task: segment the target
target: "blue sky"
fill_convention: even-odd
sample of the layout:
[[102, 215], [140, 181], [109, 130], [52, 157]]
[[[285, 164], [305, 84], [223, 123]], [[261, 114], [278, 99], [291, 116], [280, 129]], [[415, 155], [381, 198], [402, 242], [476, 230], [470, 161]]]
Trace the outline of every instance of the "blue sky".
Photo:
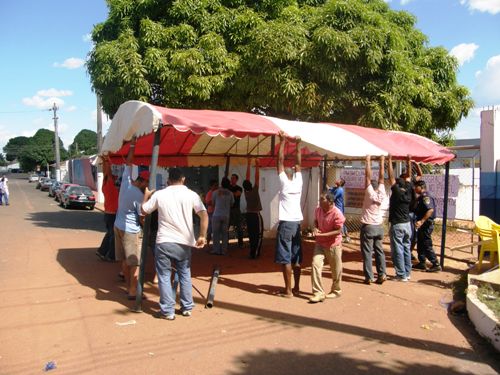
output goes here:
[[[94, 25], [105, 20], [108, 14], [105, 0], [0, 0], [0, 44], [2, 52], [0, 63], [0, 151], [10, 138], [22, 135], [31, 136], [40, 128], [53, 129], [52, 113], [49, 109], [55, 101], [59, 107], [59, 132], [66, 148], [72, 143], [75, 136], [82, 129], [96, 130], [96, 101], [84, 63], [91, 46], [89, 35]], [[458, 82], [469, 88], [476, 105], [469, 117], [460, 123], [455, 133], [457, 138], [468, 138], [479, 137], [479, 116], [480, 110], [492, 105], [500, 105], [500, 0], [386, 0], [393, 9], [408, 11], [417, 17], [417, 27], [429, 38], [429, 46], [443, 46], [458, 58], [461, 64], [458, 74]], [[105, 130], [108, 123], [105, 118]]]

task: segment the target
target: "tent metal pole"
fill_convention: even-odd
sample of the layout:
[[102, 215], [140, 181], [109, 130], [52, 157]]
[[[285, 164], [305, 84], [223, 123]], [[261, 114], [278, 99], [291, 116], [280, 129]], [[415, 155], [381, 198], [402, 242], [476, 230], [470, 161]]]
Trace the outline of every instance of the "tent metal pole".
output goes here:
[[[141, 247], [141, 254], [139, 272], [135, 304], [133, 311], [138, 312], [142, 312], [142, 301], [145, 269], [151, 230], [151, 215], [146, 215], [143, 230], [143, 237]], [[153, 145], [150, 169], [149, 190], [156, 189], [156, 177], [161, 135], [161, 123], [154, 135], [154, 141]]]
[[322, 191], [324, 191], [326, 190], [327, 182], [327, 155], [324, 156], [323, 165], [323, 176], [322, 187]]
[[441, 248], [440, 259], [440, 264], [442, 268], [444, 268], [445, 246], [446, 242], [447, 220], [448, 208], [449, 186], [449, 173], [450, 165], [449, 160], [446, 164], [445, 173], [444, 199], [443, 213], [442, 222]]

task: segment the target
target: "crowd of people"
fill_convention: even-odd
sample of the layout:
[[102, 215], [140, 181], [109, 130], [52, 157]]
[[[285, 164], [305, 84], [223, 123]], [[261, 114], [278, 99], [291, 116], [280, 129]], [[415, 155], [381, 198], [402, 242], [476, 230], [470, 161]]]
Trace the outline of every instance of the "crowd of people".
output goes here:
[[[103, 156], [103, 192], [105, 196], [104, 217], [106, 233], [96, 254], [102, 259], [121, 262], [121, 276], [127, 284], [127, 299], [136, 300], [141, 251], [140, 234], [145, 215], [155, 215], [149, 239], [153, 250], [160, 297], [157, 318], [175, 320], [176, 290], [180, 285], [180, 315], [190, 317], [194, 306], [191, 279], [192, 249], [204, 247], [212, 241], [210, 254], [225, 255], [228, 251], [228, 235], [230, 225], [235, 229], [238, 247], [243, 247], [243, 231], [240, 201], [243, 194], [246, 201], [245, 221], [249, 240], [249, 259], [257, 259], [261, 253], [263, 233], [262, 204], [259, 193], [260, 167], [258, 160], [248, 159], [246, 174], [242, 187], [238, 185], [239, 175], [233, 174], [229, 178], [229, 158], [220, 185], [217, 180], [210, 181], [209, 189], [203, 198], [185, 185], [185, 176], [180, 168], [168, 168], [168, 186], [157, 191], [149, 189], [149, 171], [140, 170], [136, 179], [132, 178], [132, 163], [135, 145], [135, 137], [131, 142], [122, 176], [118, 179], [112, 175], [109, 160]], [[388, 159], [388, 177], [391, 193], [386, 193], [385, 178], [385, 156], [379, 157], [378, 179], [372, 181], [372, 157], [367, 155], [365, 162], [365, 185], [361, 216], [360, 249], [365, 284], [382, 284], [388, 279], [385, 254], [383, 247], [385, 212], [389, 211], [389, 232], [391, 256], [395, 272], [393, 279], [402, 282], [410, 281], [412, 269], [436, 272], [441, 270], [433, 249], [432, 234], [436, 212], [434, 199], [427, 191], [419, 166], [407, 156], [405, 172], [395, 179], [391, 155]], [[278, 295], [287, 298], [301, 294], [300, 282], [303, 259], [301, 228], [303, 217], [301, 203], [303, 183], [301, 168], [301, 138], [291, 139], [295, 147], [295, 164], [291, 167], [285, 166], [284, 150], [287, 139], [281, 133], [277, 161], [277, 177], [279, 181], [279, 207], [274, 262], [281, 266], [284, 288]], [[320, 194], [318, 205], [314, 213], [313, 235], [315, 239], [311, 267], [312, 296], [308, 299], [311, 304], [342, 296], [342, 242], [351, 242], [345, 224], [344, 203], [344, 179], [338, 179], [335, 187]], [[323, 287], [322, 276], [325, 259], [330, 266], [332, 283], [329, 289]], [[412, 247], [417, 246], [418, 263], [412, 265]], [[198, 216], [200, 225], [196, 236], [193, 222], [194, 214]], [[252, 183], [251, 177], [252, 160], [256, 172]], [[373, 271], [373, 254], [375, 258], [376, 280]], [[417, 170], [416, 176], [412, 176], [412, 165]]]

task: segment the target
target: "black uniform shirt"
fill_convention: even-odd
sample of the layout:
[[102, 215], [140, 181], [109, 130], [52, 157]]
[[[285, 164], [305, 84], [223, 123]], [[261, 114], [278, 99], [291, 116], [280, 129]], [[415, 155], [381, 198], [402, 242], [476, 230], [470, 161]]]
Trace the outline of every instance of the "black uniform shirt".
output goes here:
[[391, 192], [389, 211], [389, 220], [392, 225], [402, 223], [406, 223], [410, 221], [410, 215], [409, 217], [411, 198], [412, 200], [413, 188], [412, 183], [399, 178], [398, 178], [395, 184], [391, 187]]
[[[238, 191], [242, 194], [243, 190], [241, 186], [237, 185], [230, 185], [228, 188], [233, 194]], [[234, 201], [233, 208], [240, 208], [240, 201], [241, 195], [237, 196], [234, 196]]]
[[433, 209], [434, 210], [432, 214], [429, 219], [435, 219], [436, 217], [436, 210], [435, 199], [430, 195], [426, 192], [423, 193], [418, 197], [416, 210], [415, 211], [416, 216], [416, 220], [421, 220], [429, 209]]

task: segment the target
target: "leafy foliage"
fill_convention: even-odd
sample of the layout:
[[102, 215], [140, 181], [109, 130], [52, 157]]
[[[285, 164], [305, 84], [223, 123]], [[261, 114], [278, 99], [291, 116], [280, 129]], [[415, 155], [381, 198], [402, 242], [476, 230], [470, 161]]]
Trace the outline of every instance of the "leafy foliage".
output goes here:
[[79, 157], [83, 155], [92, 155], [97, 153], [97, 136], [96, 132], [87, 129], [83, 129], [76, 135], [72, 144], [68, 147], [68, 151], [70, 156], [75, 156]]
[[385, 129], [403, 130], [431, 137], [448, 137], [461, 118], [467, 115], [473, 105], [467, 89], [456, 82], [457, 60], [440, 47], [429, 47], [425, 35], [415, 28], [415, 17], [406, 12], [394, 11], [382, 0], [169, 0], [108, 0], [109, 18], [94, 28], [92, 35], [95, 45], [89, 56], [87, 66], [94, 89], [102, 98], [103, 108], [112, 116], [124, 101], [134, 99], [171, 107], [190, 108], [209, 108], [264, 112], [269, 115], [292, 119], [353, 123]]
[[3, 150], [6, 154], [6, 160], [11, 161], [18, 160], [20, 155], [29, 142], [29, 138], [24, 136], [18, 136], [20, 137], [11, 138], [3, 148]]
[[[18, 157], [22, 169], [27, 170], [34, 170], [38, 164], [44, 166], [55, 162], [54, 138], [54, 132], [47, 129], [39, 129], [33, 137], [28, 138], [28, 141], [19, 154]], [[65, 160], [68, 156], [66, 151], [63, 146], [63, 143], [59, 137], [60, 155], [61, 160]]]

